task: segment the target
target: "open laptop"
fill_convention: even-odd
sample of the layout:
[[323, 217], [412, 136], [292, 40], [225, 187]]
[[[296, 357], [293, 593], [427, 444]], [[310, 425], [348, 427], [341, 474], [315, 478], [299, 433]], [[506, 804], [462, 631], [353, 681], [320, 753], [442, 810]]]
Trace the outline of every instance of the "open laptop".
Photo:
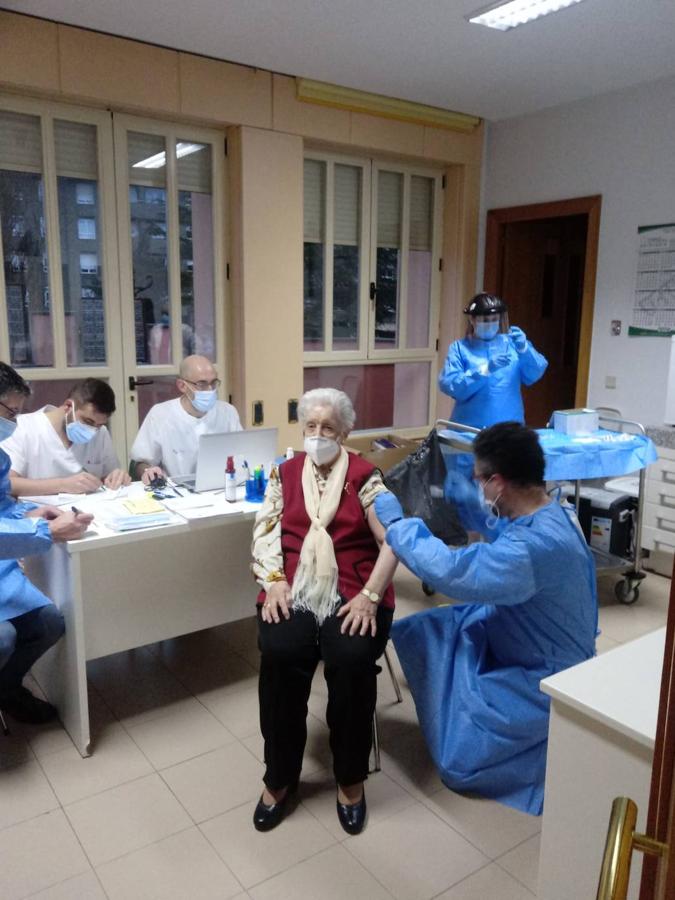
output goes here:
[[243, 483], [245, 476], [244, 463], [247, 463], [251, 472], [258, 465], [264, 465], [267, 473], [270, 464], [277, 458], [278, 428], [256, 428], [236, 432], [205, 434], [199, 437], [198, 455], [195, 475], [172, 479], [178, 484], [184, 484], [199, 492], [223, 488], [225, 479], [224, 474], [227, 457], [233, 455], [237, 474], [237, 483]]

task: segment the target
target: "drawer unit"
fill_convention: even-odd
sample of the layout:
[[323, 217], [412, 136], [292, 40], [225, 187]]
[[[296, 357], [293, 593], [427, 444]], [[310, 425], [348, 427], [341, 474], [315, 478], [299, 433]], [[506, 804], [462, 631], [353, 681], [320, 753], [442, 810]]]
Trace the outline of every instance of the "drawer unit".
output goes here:
[[645, 495], [642, 536], [642, 546], [646, 549], [671, 553], [675, 552], [675, 450], [658, 446], [659, 459], [648, 467], [646, 474]]

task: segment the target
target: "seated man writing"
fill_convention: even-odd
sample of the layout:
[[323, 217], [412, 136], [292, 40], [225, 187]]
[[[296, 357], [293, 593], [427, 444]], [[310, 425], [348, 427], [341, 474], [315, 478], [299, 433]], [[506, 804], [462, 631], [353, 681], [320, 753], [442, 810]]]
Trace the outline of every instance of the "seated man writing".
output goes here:
[[89, 377], [74, 387], [59, 407], [48, 405], [35, 412], [19, 416], [16, 429], [3, 446], [11, 461], [10, 479], [14, 496], [36, 496], [63, 493], [92, 493], [103, 485], [113, 490], [131, 482], [130, 475], [121, 469], [106, 425], [115, 408], [115, 395], [108, 383]]
[[[24, 722], [45, 722], [57, 715], [53, 706], [33, 695], [23, 684], [23, 679], [37, 659], [60, 639], [64, 631], [63, 616], [53, 603], [28, 580], [16, 558], [46, 552], [51, 547], [52, 541], [65, 541], [80, 538], [93, 518], [89, 515], [64, 511], [51, 507], [39, 507], [29, 503], [17, 503], [10, 495], [9, 456], [0, 448], [0, 710]], [[27, 383], [9, 366], [0, 362], [0, 443], [11, 436], [16, 427], [16, 418], [30, 392]]]
[[233, 406], [218, 399], [217, 392], [220, 382], [215, 367], [206, 357], [194, 355], [184, 358], [176, 384], [180, 397], [156, 404], [151, 408], [143, 422], [131, 449], [131, 458], [135, 463], [135, 475], [146, 484], [155, 476], [177, 477], [195, 475], [199, 438], [203, 434], [223, 433], [242, 430], [238, 414]]
[[598, 612], [593, 558], [572, 512], [549, 498], [544, 487], [544, 457], [536, 433], [516, 422], [502, 422], [479, 433], [474, 442], [474, 486], [460, 475], [448, 484], [465, 526], [474, 530], [481, 524], [477, 506], [483, 508], [482, 525], [495, 540], [452, 549], [433, 536], [420, 519], [406, 519], [394, 494], [382, 493], [375, 500], [375, 512], [387, 529], [386, 539], [396, 554], [422, 581], [463, 605], [438, 607], [401, 620], [393, 624], [391, 635], [413, 695], [421, 728], [443, 782], [451, 789], [483, 795], [534, 815], [542, 812], [550, 700], [538, 689], [541, 679], [594, 656]]

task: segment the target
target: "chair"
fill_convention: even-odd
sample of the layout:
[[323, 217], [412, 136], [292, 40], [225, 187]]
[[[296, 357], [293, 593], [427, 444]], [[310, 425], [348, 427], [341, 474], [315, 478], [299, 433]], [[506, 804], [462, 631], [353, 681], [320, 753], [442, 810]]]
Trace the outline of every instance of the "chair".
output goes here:
[[[381, 771], [381, 767], [379, 738], [377, 718], [377, 711], [375, 710], [373, 716], [372, 727], [374, 764], [372, 771], [376, 772]], [[387, 648], [384, 649], [384, 658], [392, 683], [397, 699], [397, 703], [401, 703], [403, 698], [401, 692], [400, 687], [389, 656]]]

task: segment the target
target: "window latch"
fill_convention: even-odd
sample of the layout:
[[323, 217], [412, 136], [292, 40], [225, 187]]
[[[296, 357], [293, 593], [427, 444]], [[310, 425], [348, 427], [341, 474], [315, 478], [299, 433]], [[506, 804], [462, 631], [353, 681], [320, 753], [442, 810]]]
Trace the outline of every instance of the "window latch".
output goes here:
[[371, 282], [370, 284], [369, 295], [371, 300], [375, 300], [377, 293], [377, 287], [375, 282]]

